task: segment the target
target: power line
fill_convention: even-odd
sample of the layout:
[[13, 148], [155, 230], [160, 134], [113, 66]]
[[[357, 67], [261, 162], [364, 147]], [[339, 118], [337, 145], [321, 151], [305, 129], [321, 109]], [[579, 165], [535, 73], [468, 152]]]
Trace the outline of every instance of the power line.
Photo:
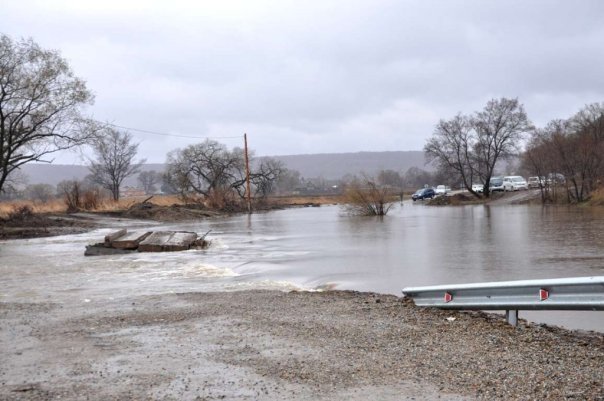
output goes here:
[[132, 131], [150, 134], [163, 136], [174, 137], [188, 138], [197, 139], [225, 139], [242, 138], [242, 135], [234, 136], [215, 137], [201, 136], [196, 136], [177, 134], [158, 132], [140, 129], [122, 126], [120, 125], [104, 122], [101, 123], [107, 125], [114, 127]]

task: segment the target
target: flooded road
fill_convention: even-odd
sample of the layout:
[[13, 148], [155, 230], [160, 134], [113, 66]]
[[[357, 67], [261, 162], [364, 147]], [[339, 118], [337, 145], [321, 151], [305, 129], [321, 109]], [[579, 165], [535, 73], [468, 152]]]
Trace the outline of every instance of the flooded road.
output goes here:
[[[338, 206], [293, 209], [181, 224], [153, 224], [146, 222], [121, 222], [129, 227], [146, 227], [195, 231], [201, 233], [212, 230], [208, 237], [213, 242], [208, 250], [157, 254], [134, 254], [90, 257], [83, 257], [85, 244], [99, 241], [110, 229], [102, 229], [79, 235], [0, 242], [0, 301], [83, 303], [138, 294], [157, 294], [170, 292], [215, 291], [262, 288], [283, 290], [336, 288], [385, 293], [400, 295], [403, 287], [412, 286], [507, 280], [604, 275], [604, 211], [579, 207], [502, 206], [429, 207], [405, 202], [404, 206], [397, 205], [384, 219], [346, 216]], [[604, 331], [604, 312], [526, 312], [520, 311], [520, 317], [569, 327]]]

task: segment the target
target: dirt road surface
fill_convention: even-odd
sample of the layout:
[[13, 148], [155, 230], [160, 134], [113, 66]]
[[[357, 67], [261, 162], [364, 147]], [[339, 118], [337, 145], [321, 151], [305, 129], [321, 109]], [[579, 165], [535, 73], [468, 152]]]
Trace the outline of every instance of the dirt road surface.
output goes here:
[[596, 333], [582, 333], [522, 323], [517, 329], [507, 325], [501, 316], [420, 309], [409, 302], [393, 296], [338, 291], [313, 293], [309, 292], [244, 291], [238, 292], [169, 294], [118, 298], [74, 304], [0, 302], [0, 399], [7, 400], [430, 400], [494, 399], [517, 400], [604, 400], [604, 335]]

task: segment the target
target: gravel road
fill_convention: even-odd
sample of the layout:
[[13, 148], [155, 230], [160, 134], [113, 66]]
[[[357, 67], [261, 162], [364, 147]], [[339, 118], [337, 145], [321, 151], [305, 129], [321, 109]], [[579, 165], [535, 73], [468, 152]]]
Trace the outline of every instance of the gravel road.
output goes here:
[[604, 335], [521, 323], [517, 329], [507, 325], [501, 316], [472, 312], [455, 312], [421, 309], [395, 296], [336, 291], [314, 293], [304, 292], [249, 291], [241, 292], [167, 294], [141, 297], [129, 297], [75, 305], [57, 304], [0, 303], [0, 400], [147, 400], [437, 400], [493, 399], [518, 400], [604, 400]]

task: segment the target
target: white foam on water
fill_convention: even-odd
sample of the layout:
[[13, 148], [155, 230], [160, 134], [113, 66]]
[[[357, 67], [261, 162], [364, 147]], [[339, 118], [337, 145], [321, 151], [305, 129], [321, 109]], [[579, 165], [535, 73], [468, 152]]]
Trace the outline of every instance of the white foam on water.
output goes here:
[[225, 241], [220, 238], [209, 238], [211, 244], [209, 249], [212, 250], [216, 250], [229, 249], [230, 247]]
[[256, 290], [275, 290], [287, 292], [292, 291], [306, 291], [310, 290], [292, 282], [281, 280], [258, 280], [254, 281], [227, 282], [222, 284], [218, 290], [223, 291], [233, 291]]
[[194, 263], [196, 264], [185, 265], [182, 269], [182, 274], [186, 277], [236, 277], [240, 275], [229, 268], [222, 268], [211, 265], [206, 264]]

